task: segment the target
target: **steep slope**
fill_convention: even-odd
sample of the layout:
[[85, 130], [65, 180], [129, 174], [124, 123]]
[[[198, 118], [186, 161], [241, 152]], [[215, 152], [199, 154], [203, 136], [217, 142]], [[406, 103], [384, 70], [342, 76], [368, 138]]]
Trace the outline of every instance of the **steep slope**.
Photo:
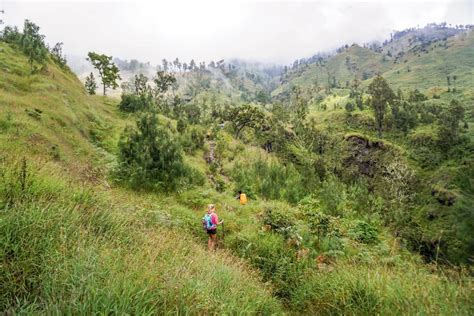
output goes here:
[[[207, 175], [208, 181], [204, 185], [178, 192], [145, 191], [140, 185], [127, 189], [110, 180], [116, 163], [117, 140], [123, 126], [131, 124], [138, 115], [121, 113], [108, 98], [86, 96], [75, 77], [51, 64], [41, 74], [29, 76], [24, 58], [11, 47], [5, 46], [0, 75], [1, 136], [2, 154], [0, 193], [0, 306], [10, 313], [82, 314], [99, 313], [141, 314], [281, 314], [285, 312], [300, 314], [472, 314], [472, 281], [467, 272], [447, 269], [436, 262], [426, 266], [419, 255], [408, 250], [405, 239], [393, 235], [382, 219], [389, 210], [381, 197], [368, 190], [383, 191], [388, 182], [378, 182], [376, 189], [361, 183], [343, 183], [331, 170], [353, 171], [358, 167], [362, 170], [372, 163], [381, 166], [394, 157], [403, 158], [404, 150], [396, 144], [355, 133], [346, 134], [349, 123], [371, 122], [371, 114], [364, 110], [349, 117], [339, 109], [312, 112], [321, 125], [306, 131], [317, 153], [309, 151], [293, 139], [295, 131], [285, 127], [278, 131], [275, 140], [287, 144], [289, 160], [262, 150], [259, 136], [248, 127], [237, 140], [230, 120], [222, 127], [197, 114], [184, 130], [194, 143], [199, 141], [191, 132], [199, 127], [213, 142], [215, 161], [209, 164], [204, 159], [207, 148], [203, 145], [185, 157]], [[200, 226], [203, 209], [207, 203], [216, 203], [220, 218], [225, 218], [225, 235], [216, 254], [204, 251], [207, 237]], [[210, 99], [216, 95], [216, 106], [225, 105], [217, 90], [198, 87], [196, 97]], [[243, 188], [249, 194], [249, 204], [241, 207], [232, 194]], [[346, 158], [343, 143], [348, 143], [354, 153], [347, 167], [341, 165]], [[309, 168], [298, 171], [292, 161], [307, 158]], [[327, 174], [320, 177], [310, 172], [319, 167], [323, 164]], [[170, 131], [178, 122], [161, 116]], [[364, 64], [371, 63], [364, 50], [357, 53]], [[312, 183], [302, 181], [306, 169], [314, 177]], [[196, 102], [201, 110], [207, 105], [193, 97], [188, 102]], [[63, 131], [55, 125], [58, 120], [68, 122]], [[379, 178], [385, 176], [382, 167], [374, 175]], [[362, 132], [373, 134], [363, 126]], [[315, 191], [305, 196], [310, 187]], [[177, 136], [173, 141], [184, 142]]]
[[[381, 46], [370, 49], [356, 45], [340, 49], [335, 55], [317, 62], [302, 65], [282, 76], [282, 85], [272, 92], [272, 96], [277, 96], [288, 90], [290, 86], [298, 85], [303, 88], [315, 90], [318, 86], [324, 88], [348, 88], [355, 77], [361, 81], [368, 80], [378, 73], [382, 74], [394, 87], [406, 90], [415, 88], [425, 90], [432, 94], [439, 93], [447, 90], [449, 83], [449, 88], [460, 88], [470, 95], [473, 80], [474, 36], [471, 29], [462, 30], [452, 29], [424, 28], [421, 36], [421, 30], [416, 29], [408, 31]], [[367, 86], [368, 82], [362, 85]]]
[[288, 90], [290, 86], [297, 85], [306, 88], [314, 88], [318, 86], [337, 88], [345, 88], [350, 87], [352, 81], [356, 78], [362, 81], [373, 76], [376, 73], [384, 72], [390, 68], [391, 64], [390, 60], [385, 58], [382, 54], [374, 52], [368, 48], [364, 48], [354, 44], [336, 55], [324, 60], [304, 66], [302, 71], [297, 69], [295, 74], [291, 72], [282, 78], [283, 84], [272, 92], [272, 96], [276, 96], [283, 92]]
[[[412, 89], [416, 88], [430, 91], [432, 93], [439, 93], [445, 91], [449, 88], [454, 88], [462, 90], [462, 93], [472, 97], [474, 78], [474, 32], [468, 31], [459, 34], [450, 38], [443, 42], [436, 42], [427, 47], [425, 52], [408, 52], [403, 63], [394, 65], [390, 70], [383, 73], [383, 76], [396, 88]], [[449, 75], [450, 79], [446, 79]]]
[[[195, 237], [166, 220], [171, 204], [160, 208], [153, 207], [154, 203], [137, 193], [110, 187], [106, 180], [110, 164], [114, 162], [116, 143], [123, 126], [130, 123], [129, 119], [118, 113], [115, 102], [105, 98], [87, 96], [80, 82], [74, 75], [50, 63], [38, 74], [30, 75], [25, 57], [12, 47], [0, 42], [0, 223], [0, 310], [13, 313], [95, 313], [154, 314], [177, 313], [208, 314], [245, 312], [250, 313], [282, 313], [281, 306], [268, 287], [260, 282], [258, 274], [237, 258], [227, 253], [209, 254]], [[193, 214], [190, 210], [184, 209], [181, 214]]]

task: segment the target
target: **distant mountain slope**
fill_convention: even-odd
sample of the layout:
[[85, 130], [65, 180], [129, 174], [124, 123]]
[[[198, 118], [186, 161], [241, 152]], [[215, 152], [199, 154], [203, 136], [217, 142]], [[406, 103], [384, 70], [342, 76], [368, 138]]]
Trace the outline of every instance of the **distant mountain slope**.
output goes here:
[[357, 44], [340, 48], [336, 54], [331, 56], [295, 66], [282, 76], [281, 85], [272, 92], [272, 96], [277, 97], [295, 85], [308, 89], [317, 86], [327, 89], [349, 87], [352, 80], [356, 78], [362, 81], [369, 79], [379, 72], [396, 88], [409, 89], [420, 89], [436, 91], [443, 89], [448, 90], [448, 75], [450, 88], [469, 88], [473, 86], [474, 52], [474, 35], [471, 28], [466, 29], [428, 26], [422, 29], [411, 29], [401, 32], [397, 32], [393, 38], [382, 45], [365, 45], [361, 47]]
[[441, 88], [448, 89], [448, 83], [447, 78], [449, 75], [451, 88], [465, 88], [469, 89], [474, 87], [474, 32], [468, 31], [449, 38], [446, 42], [436, 42], [427, 47], [425, 52], [409, 52], [405, 57], [406, 62], [394, 65], [390, 70], [383, 73], [383, 75], [395, 88], [419, 88], [427, 90]]
[[354, 78], [361, 80], [367, 79], [379, 72], [384, 72], [390, 68], [392, 63], [381, 54], [355, 44], [350, 47], [345, 48], [339, 53], [325, 60], [324, 59], [306, 66], [303, 72], [294, 74], [291, 72], [282, 78], [282, 85], [271, 93], [275, 96], [294, 85], [299, 85], [303, 87], [308, 87], [312, 85], [324, 86], [333, 88], [340, 87], [348, 87]]
[[388, 53], [393, 56], [397, 56], [399, 53], [403, 53], [409, 50], [418, 50], [422, 51], [434, 42], [445, 41], [449, 38], [465, 31], [469, 26], [465, 28], [448, 26], [444, 23], [439, 24], [431, 23], [422, 28], [412, 28], [401, 31], [394, 32], [391, 36], [391, 39], [386, 41], [383, 43], [382, 52], [387, 54]]

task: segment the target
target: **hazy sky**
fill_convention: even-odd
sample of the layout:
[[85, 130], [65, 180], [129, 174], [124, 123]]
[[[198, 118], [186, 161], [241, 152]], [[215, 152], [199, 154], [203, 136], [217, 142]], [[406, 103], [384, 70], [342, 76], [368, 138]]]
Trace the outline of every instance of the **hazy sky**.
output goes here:
[[376, 39], [382, 40], [388, 37], [391, 31], [443, 21], [454, 24], [474, 24], [474, 0], [436, 0], [428, 1], [418, 0], [384, 1], [380, 0], [348, 1], [239, 1], [235, 0], [227, 1], [157, 1], [147, 0], [125, 1], [68, 1], [24, 1], [0, 0], [0, 9], [6, 10], [3, 18], [8, 25], [22, 25], [24, 19], [30, 19], [40, 26], [49, 43], [63, 41], [66, 54], [85, 55], [92, 50], [123, 58], [160, 63], [162, 58], [173, 59], [178, 56], [184, 62], [193, 58], [197, 61], [236, 57], [251, 60], [269, 62], [288, 63], [297, 58], [307, 57], [317, 52], [333, 49], [346, 43], [361, 43]]

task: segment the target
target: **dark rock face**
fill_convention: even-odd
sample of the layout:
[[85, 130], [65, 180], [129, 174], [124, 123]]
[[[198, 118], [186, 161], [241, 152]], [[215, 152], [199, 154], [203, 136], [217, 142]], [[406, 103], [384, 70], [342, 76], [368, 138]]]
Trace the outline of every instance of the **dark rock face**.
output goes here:
[[360, 136], [353, 135], [346, 138], [346, 140], [349, 144], [351, 155], [345, 159], [345, 166], [353, 165], [357, 166], [359, 173], [368, 177], [373, 178], [378, 170], [378, 164], [377, 155], [375, 153], [385, 149], [385, 145], [379, 141], [374, 142], [364, 138]]

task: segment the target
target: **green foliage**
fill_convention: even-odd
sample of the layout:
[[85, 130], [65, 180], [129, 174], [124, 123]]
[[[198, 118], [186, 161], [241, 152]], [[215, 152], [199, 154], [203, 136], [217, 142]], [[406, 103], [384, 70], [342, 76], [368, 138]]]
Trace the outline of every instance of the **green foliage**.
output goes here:
[[197, 149], [202, 149], [204, 146], [205, 134], [206, 132], [204, 128], [198, 125], [194, 125], [190, 126], [187, 126], [186, 130], [181, 132], [180, 141], [183, 148], [186, 153], [191, 154], [195, 153]]
[[377, 243], [379, 241], [378, 237], [378, 233], [377, 229], [368, 223], [364, 221], [360, 220], [354, 222], [352, 227], [351, 228], [348, 233], [350, 237], [357, 241], [364, 243], [369, 244]]
[[54, 61], [62, 68], [68, 70], [66, 57], [63, 54], [62, 49], [63, 43], [61, 42], [57, 43], [55, 45], [51, 50], [51, 55]]
[[380, 138], [382, 134], [382, 126], [387, 106], [392, 103], [392, 102], [395, 97], [394, 93], [386, 81], [381, 75], [375, 77], [369, 86], [368, 89], [369, 94], [371, 94], [370, 105], [374, 112], [377, 125], [377, 130]]
[[305, 121], [307, 116], [309, 112], [309, 109], [307, 101], [303, 97], [301, 88], [297, 86], [296, 86], [292, 88], [291, 109], [293, 114], [293, 118], [292, 121], [293, 125], [297, 127]]
[[235, 129], [236, 137], [239, 137], [240, 133], [246, 128], [250, 128], [254, 130], [258, 130], [262, 125], [265, 119], [265, 114], [258, 108], [249, 104], [245, 104], [243, 105], [232, 109], [228, 119], [230, 120]]
[[132, 113], [141, 111], [150, 110], [154, 108], [154, 101], [151, 96], [152, 95], [146, 94], [142, 94], [138, 95], [132, 94], [124, 94], [121, 96], [121, 100], [117, 107], [122, 111]]
[[413, 105], [405, 101], [399, 99], [392, 102], [392, 117], [394, 122], [395, 128], [404, 132], [405, 134], [416, 126], [418, 122], [418, 116], [414, 109]]
[[140, 187], [171, 191], [188, 187], [194, 184], [202, 184], [204, 180], [201, 174], [187, 166], [184, 162], [182, 150], [178, 140], [170, 133], [168, 128], [159, 123], [157, 116], [153, 113], [143, 113], [136, 123], [136, 128], [128, 127], [124, 130], [119, 143], [119, 162], [120, 164], [118, 172], [121, 179], [131, 182], [134, 187]]
[[95, 95], [96, 93], [97, 85], [93, 73], [91, 72], [89, 76], [86, 77], [85, 86], [87, 92], [91, 95]]
[[119, 72], [119, 68], [112, 62], [112, 56], [108, 56], [103, 54], [99, 54], [94, 52], [89, 52], [87, 60], [91, 62], [91, 63], [97, 70], [101, 79], [103, 88], [103, 95], [106, 96], [106, 89], [109, 88], [116, 89], [118, 86], [117, 80], [121, 79]]
[[37, 70], [35, 63], [45, 66], [48, 55], [48, 50], [44, 41], [45, 36], [39, 33], [40, 27], [28, 20], [24, 20], [23, 33], [19, 32], [17, 28], [6, 27], [3, 33], [3, 39], [5, 42], [17, 45], [20, 49], [27, 57], [32, 72]]
[[235, 183], [236, 190], [242, 190], [247, 193], [250, 197], [255, 197], [259, 196], [268, 199], [283, 199], [291, 203], [296, 203], [305, 196], [307, 195], [307, 190], [304, 185], [302, 178], [298, 171], [290, 164], [285, 166], [277, 162], [269, 162], [259, 159], [250, 163], [236, 163], [232, 171], [232, 176]]
[[321, 202], [321, 209], [327, 214], [335, 216], [340, 216], [344, 215], [346, 208], [347, 204], [346, 193], [346, 186], [339, 180], [335, 177], [329, 177], [323, 181], [321, 187], [318, 189], [317, 194], [318, 198]]
[[176, 78], [175, 77], [172, 73], [168, 73], [165, 71], [158, 71], [153, 79], [155, 86], [154, 90], [156, 96], [166, 93], [176, 82]]
[[186, 129], [188, 125], [187, 124], [186, 120], [181, 117], [177, 120], [177, 129], [178, 133], [183, 133]]
[[269, 226], [273, 229], [277, 231], [283, 231], [288, 229], [295, 225], [295, 221], [293, 213], [287, 210], [279, 208], [267, 207], [264, 211], [262, 218], [262, 223]]
[[453, 99], [450, 104], [448, 108], [442, 113], [439, 121], [438, 130], [438, 134], [439, 144], [442, 149], [446, 150], [457, 144], [459, 141], [459, 130], [460, 132], [459, 124], [464, 118], [464, 108], [459, 101]]
[[145, 75], [141, 74], [137, 75], [136, 74], [133, 81], [134, 89], [134, 94], [139, 95], [143, 95], [148, 93], [150, 89], [150, 88], [148, 85], [148, 79]]
[[417, 89], [410, 91], [410, 93], [408, 99], [409, 102], [418, 102], [427, 100], [428, 98]]
[[197, 124], [201, 123], [201, 121], [202, 111], [200, 107], [194, 103], [188, 103], [182, 107], [183, 114], [187, 121], [191, 124]]
[[346, 112], [350, 113], [354, 111], [355, 109], [355, 107], [353, 103], [349, 102], [347, 102], [345, 106], [345, 108]]

